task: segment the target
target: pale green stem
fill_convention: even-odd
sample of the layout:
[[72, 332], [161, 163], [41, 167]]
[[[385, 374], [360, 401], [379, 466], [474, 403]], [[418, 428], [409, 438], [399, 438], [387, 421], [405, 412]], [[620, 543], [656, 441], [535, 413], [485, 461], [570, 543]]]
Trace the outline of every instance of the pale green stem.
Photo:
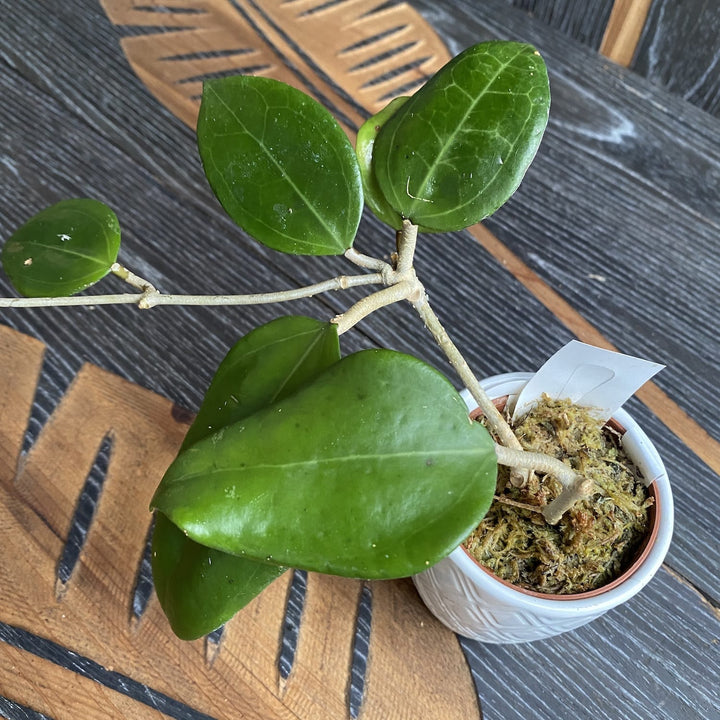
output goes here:
[[546, 474], [550, 474], [557, 478], [564, 488], [572, 487], [578, 476], [577, 472], [561, 461], [546, 454], [511, 448], [496, 443], [495, 447], [498, 463], [514, 468], [533, 470]]
[[510, 427], [482, 387], [462, 355], [449, 336], [429, 304], [427, 296], [424, 292], [413, 304], [424, 323], [458, 374], [460, 378], [482, 411], [490, 428], [497, 436], [502, 444], [510, 448], [522, 450], [520, 443]]
[[140, 290], [146, 294], [155, 293], [159, 291], [148, 281], [132, 272], [127, 268], [116, 262], [111, 266], [110, 271], [117, 276], [133, 287]]
[[563, 485], [563, 489], [559, 496], [542, 508], [542, 513], [546, 521], [550, 524], [556, 524], [565, 512], [571, 508], [575, 503], [589, 496], [594, 488], [594, 482], [577, 473], [564, 463], [556, 458], [540, 453], [512, 449], [495, 443], [495, 451], [498, 463], [508, 466], [514, 469], [526, 469], [552, 475]]
[[398, 258], [396, 272], [401, 276], [412, 272], [418, 231], [418, 226], [414, 225], [407, 220], [404, 220], [400, 233], [399, 231], [397, 245], [398, 251]]
[[[252, 305], [285, 302], [311, 297], [324, 292], [371, 284], [383, 284], [384, 278], [382, 273], [375, 273], [353, 276], [341, 276], [308, 286], [290, 290], [267, 293], [240, 295], [185, 295], [163, 294], [153, 289], [139, 294], [124, 294], [89, 296], [27, 298], [0, 298], [0, 308], [64, 306], [86, 306], [116, 304], [136, 304], [143, 310], [159, 305]], [[133, 287], [138, 280], [144, 282], [137, 276], [133, 276]], [[143, 287], [152, 287], [148, 282]]]
[[371, 257], [358, 252], [353, 248], [349, 248], [344, 254], [347, 260], [360, 267], [381, 272], [386, 271], [386, 269], [390, 267], [388, 263], [378, 258]]
[[26, 308], [49, 307], [90, 306], [117, 304], [137, 304], [144, 298], [146, 294], [137, 294], [124, 293], [98, 296], [40, 297], [0, 298], [0, 308]]
[[575, 503], [587, 497], [592, 493], [595, 486], [593, 481], [582, 476], [578, 475], [573, 485], [563, 490], [559, 496], [543, 508], [542, 514], [547, 522], [552, 525], [557, 523], [565, 512], [573, 507]]
[[409, 298], [417, 290], [419, 283], [415, 281], [401, 281], [375, 293], [363, 298], [352, 306], [345, 312], [337, 316], [331, 321], [338, 325], [338, 334], [341, 335], [376, 310], [402, 300]]

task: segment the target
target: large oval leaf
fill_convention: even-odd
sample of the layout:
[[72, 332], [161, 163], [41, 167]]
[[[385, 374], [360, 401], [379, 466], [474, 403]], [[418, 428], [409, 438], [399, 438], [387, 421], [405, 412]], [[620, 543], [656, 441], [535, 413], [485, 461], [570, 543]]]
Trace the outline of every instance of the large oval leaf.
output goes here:
[[[184, 441], [184, 448], [273, 402], [287, 397], [309, 382], [340, 358], [336, 325], [305, 317], [289, 316], [277, 319], [252, 331], [233, 346], [217, 370], [199, 412]], [[285, 567], [236, 556], [204, 546], [188, 537], [161, 513], [157, 513], [153, 539], [152, 569], [158, 598], [174, 632], [183, 639], [194, 639], [210, 632], [224, 623], [282, 573]]]
[[469, 421], [464, 403], [443, 375], [415, 358], [386, 350], [368, 350], [342, 359], [301, 391], [207, 437], [181, 453], [165, 475], [152, 504], [197, 541], [225, 551], [306, 569], [353, 577], [399, 577], [414, 574], [441, 559], [459, 545], [488, 509], [495, 487], [496, 462], [492, 441], [483, 427]]
[[197, 129], [198, 144], [206, 176], [221, 204], [232, 219], [263, 244], [286, 253], [316, 255], [341, 254], [352, 245], [361, 215], [363, 202], [361, 179], [354, 151], [346, 135], [328, 111], [314, 100], [297, 89], [272, 79], [252, 76], [234, 76], [205, 82]]
[[459, 230], [481, 220], [499, 208], [515, 191], [537, 150], [548, 119], [550, 97], [547, 70], [539, 53], [531, 46], [514, 42], [494, 41], [471, 47], [452, 60], [388, 119], [376, 138], [373, 153], [373, 165], [380, 188], [393, 208], [416, 224], [440, 231]]
[[115, 213], [103, 203], [92, 199], [69, 199], [57, 203], [36, 214], [9, 238], [2, 250], [2, 264], [13, 285], [21, 294], [31, 297], [55, 297], [72, 295], [86, 288], [104, 277], [116, 260], [120, 244], [120, 226]]

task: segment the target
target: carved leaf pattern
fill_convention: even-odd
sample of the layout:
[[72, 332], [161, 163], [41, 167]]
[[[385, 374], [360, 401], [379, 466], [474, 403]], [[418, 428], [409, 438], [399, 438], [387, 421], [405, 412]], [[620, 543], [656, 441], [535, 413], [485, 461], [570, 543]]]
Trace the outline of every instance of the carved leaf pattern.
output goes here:
[[129, 33], [120, 43], [133, 69], [155, 96], [190, 127], [195, 125], [203, 79], [237, 73], [256, 74], [272, 77], [296, 86], [325, 104], [348, 130], [356, 130], [368, 114], [375, 113], [396, 96], [410, 94], [450, 59], [449, 52], [429, 24], [405, 2], [389, 6], [380, 0], [196, 0], [100, 0], [110, 20]]

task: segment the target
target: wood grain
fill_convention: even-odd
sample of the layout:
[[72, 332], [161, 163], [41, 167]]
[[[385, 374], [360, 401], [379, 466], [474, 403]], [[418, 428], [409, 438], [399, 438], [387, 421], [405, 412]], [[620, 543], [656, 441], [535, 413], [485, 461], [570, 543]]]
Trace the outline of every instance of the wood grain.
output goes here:
[[0, 324], [0, 347], [2, 347], [4, 366], [0, 376], [0, 416], [3, 420], [0, 424], [0, 479], [14, 477], [21, 452], [23, 438], [26, 430], [41, 369], [45, 350], [43, 343], [24, 336]]
[[[462, 641], [483, 699], [485, 720], [504, 720], [509, 717], [556, 718], [567, 720], [623, 717], [634, 720], [707, 720], [716, 718], [720, 700], [720, 686], [714, 681], [720, 671], [720, 626], [708, 607], [697, 602], [692, 589], [663, 571], [646, 590], [621, 608], [574, 632], [546, 641], [514, 646], [486, 646], [470, 641]], [[488, 683], [488, 677], [497, 672], [505, 673], [505, 677], [523, 678], [523, 682]], [[675, 608], [674, 616], [667, 626], [661, 619], [662, 607], [670, 604]], [[569, 668], [573, 663], [577, 669], [564, 670], [558, 681], [558, 667]], [[698, 662], [697, 653], [702, 655], [704, 661]], [[668, 652], [669, 646], [676, 646], [676, 650]]]
[[84, 677], [74, 671], [2, 642], [0, 646], [0, 686], [2, 693], [15, 703], [29, 707], [53, 720], [77, 719], [90, 720], [101, 720], [112, 717], [132, 718], [139, 720], [160, 720], [167, 716], [158, 709], [151, 708], [123, 694], [113, 691], [92, 679]]
[[639, 40], [643, 31], [652, 0], [615, 0], [610, 17], [607, 24], [599, 50], [604, 55], [614, 62], [626, 67], [630, 66], [634, 57]]
[[[543, 21], [500, 0], [473, 2], [413, 2], [453, 51], [480, 40], [506, 36], [535, 42], [549, 62], [554, 96], [551, 125], [533, 169], [513, 201], [488, 224], [494, 236], [604, 337], [627, 353], [673, 358], [657, 383], [678, 406], [719, 439], [716, 390], [718, 318], [705, 308], [717, 307], [717, 121], [682, 100], [615, 66]], [[111, 203], [124, 223], [123, 261], [169, 291], [257, 291], [280, 285], [289, 287], [348, 270], [341, 260], [286, 259], [255, 245], [222, 215], [203, 180], [191, 132], [147, 92], [119, 51], [119, 39], [142, 31], [112, 25], [99, 5], [85, 0], [0, 2], [3, 100], [0, 115], [5, 141], [1, 162], [0, 234], [5, 236], [34, 211], [63, 197], [92, 195]], [[676, 534], [669, 558], [674, 574], [658, 577], [630, 608], [615, 612], [590, 627], [546, 643], [515, 648], [465, 648], [487, 718], [588, 719], [600, 713], [623, 720], [712, 717], [717, 704], [717, 609], [720, 597], [719, 478], [639, 402], [630, 407], [656, 442], [672, 476], [677, 506]], [[215, 366], [237, 336], [281, 313], [293, 311], [325, 318], [345, 308], [356, 292], [278, 308], [221, 311], [163, 309], [140, 315], [131, 309], [5, 313], [1, 321], [46, 342], [40, 427], [87, 360], [190, 408], [196, 408]], [[429, 289], [433, 305], [479, 375], [535, 367], [573, 333], [472, 237], [458, 232], [445, 237], [427, 237], [418, 249], [418, 270]], [[154, 647], [170, 671], [163, 689], [193, 688], [206, 667], [205, 644], [178, 647], [161, 628], [159, 608], [152, 600], [132, 642], [141, 662], [132, 676], [149, 682], [137, 696], [158, 698], [141, 658]], [[409, 308], [396, 307], [369, 319], [344, 339], [344, 352], [381, 344], [416, 354], [449, 373], [444, 359], [426, 340]], [[13, 510], [10, 538], [26, 527], [36, 530], [36, 541], [50, 543], [43, 587], [49, 608], [55, 607], [53, 575], [61, 543], [19, 505]], [[214, 687], [233, 691], [234, 673], [242, 673], [247, 648], [231, 637], [252, 625], [231, 623], [212, 667], [222, 669]], [[391, 245], [377, 222], [366, 216], [357, 243], [359, 249], [383, 256]], [[13, 582], [23, 591], [36, 575], [31, 562], [1, 586], [0, 608], [5, 608]], [[29, 607], [45, 607], [32, 591], [28, 597], [14, 596], [26, 619]], [[284, 598], [269, 598], [264, 613], [282, 617]], [[441, 663], [457, 656], [452, 643], [434, 650]], [[271, 689], [278, 684], [276, 668], [269, 661], [264, 672]], [[98, 657], [114, 668], [115, 652], [102, 647]], [[10, 544], [7, 558], [27, 552], [21, 544]], [[73, 581], [89, 574], [79, 567]], [[366, 689], [371, 703], [375, 679]], [[393, 649], [404, 664], [405, 651]]]
[[613, 8], [618, 3], [611, 0], [595, 0], [580, 2], [573, 0], [511, 0], [512, 5], [527, 12], [535, 19], [596, 50], [600, 47], [604, 32]]
[[[506, 268], [582, 342], [615, 351], [619, 350], [606, 337], [516, 255], [504, 245], [483, 225], [475, 225], [468, 230], [488, 252]], [[656, 383], [650, 382], [637, 391], [636, 396], [661, 419], [664, 424], [715, 473], [720, 475], [720, 442], [710, 435], [704, 427], [681, 408]]]
[[125, 38], [121, 44], [134, 70], [156, 97], [191, 127], [195, 127], [203, 78], [239, 72], [268, 76], [300, 87], [328, 105], [348, 128], [356, 128], [365, 120], [364, 108], [376, 113], [394, 96], [411, 93], [450, 58], [448, 52], [436, 34], [412, 8], [403, 2], [389, 5], [378, 0], [339, 0], [330, 3], [318, 0], [256, 2], [252, 0], [189, 0], [172, 3], [173, 13], [137, 0], [103, 0], [102, 4], [111, 20], [118, 25], [163, 28], [170, 32], [151, 32]]
[[720, 113], [720, 16], [716, 3], [705, 0], [654, 0], [638, 48], [637, 54], [632, 64], [632, 69], [656, 84], [696, 105], [717, 117]]

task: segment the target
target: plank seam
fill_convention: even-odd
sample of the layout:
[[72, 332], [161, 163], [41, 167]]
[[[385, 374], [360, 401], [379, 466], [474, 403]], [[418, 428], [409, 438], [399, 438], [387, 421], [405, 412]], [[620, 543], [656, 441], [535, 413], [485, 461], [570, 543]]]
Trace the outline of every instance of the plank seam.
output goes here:
[[702, 603], [712, 612], [718, 621], [720, 621], [720, 603], [715, 599], [698, 587], [693, 581], [677, 570], [673, 568], [666, 563], [662, 565], [668, 573], [681, 584], [687, 587], [697, 595]]

